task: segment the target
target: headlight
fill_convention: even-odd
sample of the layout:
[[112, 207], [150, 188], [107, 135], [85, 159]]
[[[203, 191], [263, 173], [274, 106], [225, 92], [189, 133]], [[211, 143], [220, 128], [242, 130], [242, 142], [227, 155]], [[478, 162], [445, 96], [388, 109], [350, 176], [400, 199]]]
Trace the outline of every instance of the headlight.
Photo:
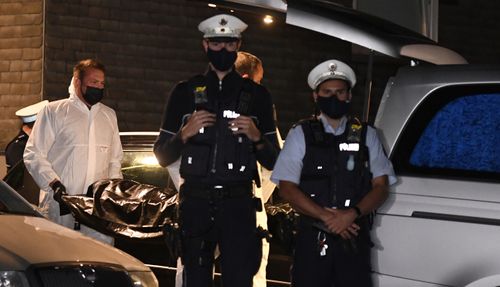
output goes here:
[[0, 287], [29, 287], [29, 284], [27, 279], [24, 273], [23, 272], [13, 271], [0, 271]]
[[134, 287], [158, 287], [158, 282], [153, 272], [149, 271], [144, 271], [146, 272], [129, 272], [130, 276], [131, 277], [133, 281]]

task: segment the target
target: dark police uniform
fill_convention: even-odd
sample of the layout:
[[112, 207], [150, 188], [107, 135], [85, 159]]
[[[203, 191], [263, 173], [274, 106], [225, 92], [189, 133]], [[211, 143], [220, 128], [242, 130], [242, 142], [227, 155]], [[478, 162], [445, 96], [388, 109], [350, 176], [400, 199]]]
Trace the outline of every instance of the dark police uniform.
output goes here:
[[8, 144], [5, 149], [5, 155], [7, 170], [7, 172], [17, 163], [23, 159], [23, 155], [26, 144], [29, 136], [21, 129], [17, 136], [10, 142]]
[[[252, 278], [260, 265], [261, 240], [256, 231], [256, 203], [252, 195], [252, 182], [255, 178], [257, 160], [266, 168], [271, 170], [277, 157], [278, 145], [276, 136], [271, 97], [265, 88], [248, 79], [244, 79], [234, 71], [229, 72], [220, 82], [215, 72], [210, 71], [203, 75], [197, 76], [176, 86], [171, 93], [164, 114], [163, 123], [154, 150], [161, 165], [166, 166], [181, 158], [180, 172], [184, 182], [180, 189], [180, 219], [182, 235], [182, 258], [184, 266], [184, 286], [209, 286], [212, 280], [214, 249], [218, 244], [221, 254], [221, 266], [224, 286], [252, 286]], [[184, 144], [180, 138], [180, 130], [189, 117], [196, 110], [204, 109], [216, 114], [216, 121], [213, 126], [204, 128]], [[235, 118], [240, 114], [252, 117], [263, 137], [264, 148], [258, 151], [252, 142], [244, 135], [234, 135], [227, 125], [229, 121]]]
[[[8, 171], [16, 164], [23, 159], [23, 155], [25, 147], [29, 137], [24, 131], [22, 127], [17, 136], [6, 146], [5, 151], [6, 162], [7, 170]], [[17, 116], [23, 121], [23, 128], [24, 126], [32, 128], [35, 121], [38, 113], [42, 108], [48, 104], [48, 99], [40, 102], [24, 107], [16, 111], [15, 114]]]

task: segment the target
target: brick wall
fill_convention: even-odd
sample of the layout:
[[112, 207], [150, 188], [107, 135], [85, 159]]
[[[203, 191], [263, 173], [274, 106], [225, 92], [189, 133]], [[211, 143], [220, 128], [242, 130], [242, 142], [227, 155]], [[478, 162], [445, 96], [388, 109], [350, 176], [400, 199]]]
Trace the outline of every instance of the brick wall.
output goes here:
[[35, 103], [41, 99], [42, 71], [43, 13], [43, 0], [29, 0], [19, 1], [1, 0], [0, 5], [0, 127], [0, 151], [18, 133], [21, 122], [15, 115], [15, 111], [25, 106]]

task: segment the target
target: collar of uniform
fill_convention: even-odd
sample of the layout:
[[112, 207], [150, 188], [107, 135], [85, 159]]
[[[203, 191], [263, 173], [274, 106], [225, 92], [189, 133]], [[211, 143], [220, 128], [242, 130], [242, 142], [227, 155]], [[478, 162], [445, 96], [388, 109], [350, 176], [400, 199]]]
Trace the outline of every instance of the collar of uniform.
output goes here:
[[[218, 82], [218, 77], [215, 71], [212, 69], [210, 65], [209, 65], [205, 74], [208, 78], [213, 78], [217, 80]], [[234, 74], [239, 75], [235, 70], [234, 65], [231, 69], [231, 70], [228, 74], [227, 73], [223, 79], [223, 81], [230, 77], [232, 77]]]
[[344, 133], [347, 121], [347, 117], [345, 116], [342, 117], [339, 124], [338, 128], [334, 129], [328, 122], [327, 118], [321, 113], [319, 117], [323, 125], [324, 129], [326, 133], [330, 133], [336, 135], [336, 136], [340, 135]]
[[18, 135], [18, 138], [29, 137], [29, 136], [25, 131], [21, 129]]
[[[233, 69], [222, 79], [222, 98], [227, 99], [232, 98], [235, 94], [239, 96], [239, 91], [241, 90], [242, 80], [241, 76]], [[206, 74], [207, 80], [208, 82], [213, 83], [219, 83], [219, 79], [217, 75], [213, 70], [209, 70]], [[217, 87], [212, 87], [218, 90], [218, 84], [216, 84]]]
[[91, 112], [92, 113], [96, 113], [100, 108], [101, 103], [100, 102], [95, 104], [89, 109], [89, 107], [75, 94], [71, 94], [69, 98], [72, 103], [79, 109], [83, 111]]

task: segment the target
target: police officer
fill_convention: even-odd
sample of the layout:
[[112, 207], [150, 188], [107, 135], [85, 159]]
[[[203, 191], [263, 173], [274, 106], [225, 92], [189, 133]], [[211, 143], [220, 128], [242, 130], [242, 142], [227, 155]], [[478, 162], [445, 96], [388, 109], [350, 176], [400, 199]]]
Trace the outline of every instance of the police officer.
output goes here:
[[308, 76], [308, 83], [312, 90], [315, 102], [320, 111], [320, 115], [301, 121], [290, 130], [276, 164], [271, 178], [275, 183], [279, 183], [280, 195], [294, 207], [300, 214], [292, 274], [292, 286], [334, 286], [338, 287], [355, 286], [372, 286], [370, 259], [370, 248], [372, 244], [369, 237], [370, 222], [369, 215], [384, 202], [388, 195], [388, 185], [395, 181], [392, 165], [385, 155], [374, 129], [348, 115], [352, 95], [351, 90], [357, 81], [352, 69], [342, 61], [328, 60], [315, 67]]
[[6, 162], [7, 170], [8, 171], [17, 163], [23, 159], [23, 153], [30, 134], [36, 119], [38, 113], [49, 101], [45, 100], [29, 106], [27, 106], [15, 112], [16, 116], [20, 117], [23, 123], [19, 132], [17, 136], [6, 146], [5, 153]]
[[159, 136], [155, 144], [154, 151], [161, 165], [166, 166], [181, 158], [180, 173], [184, 181], [180, 189], [179, 213], [182, 236], [182, 259], [184, 266], [184, 286], [211, 286], [215, 246], [219, 245], [223, 286], [252, 286], [252, 278], [260, 265], [261, 239], [256, 229], [256, 209], [262, 205], [252, 196], [252, 180], [256, 179], [256, 161], [269, 169], [273, 167], [278, 151], [271, 97], [265, 88], [248, 79], [243, 79], [233, 68], [241, 41], [241, 33], [248, 26], [237, 18], [230, 15], [220, 14], [202, 21], [197, 28], [205, 34], [202, 43], [209, 61], [208, 71], [176, 85], [168, 99]]

